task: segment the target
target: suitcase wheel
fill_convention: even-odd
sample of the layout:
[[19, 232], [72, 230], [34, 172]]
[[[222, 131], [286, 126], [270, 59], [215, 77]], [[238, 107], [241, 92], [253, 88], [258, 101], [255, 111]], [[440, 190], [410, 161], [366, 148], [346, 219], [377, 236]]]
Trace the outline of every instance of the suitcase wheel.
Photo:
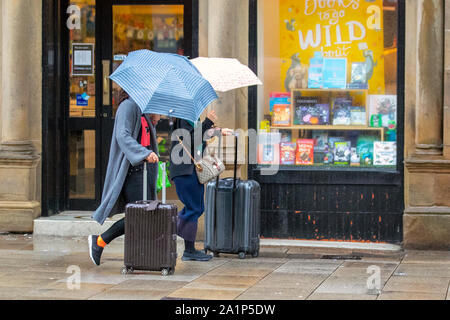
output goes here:
[[122, 270], [122, 274], [125, 275], [132, 273], [133, 273], [134, 269], [131, 267], [123, 267]]
[[252, 257], [255, 258], [259, 256], [259, 251], [256, 251], [252, 253]]
[[213, 257], [217, 257], [216, 258], [220, 256], [219, 252], [214, 251], [213, 253]]
[[238, 255], [239, 259], [245, 259], [246, 255], [246, 253], [244, 252], [239, 252]]
[[174, 273], [174, 270], [169, 268], [163, 268], [161, 271], [162, 276], [166, 276], [170, 275]]

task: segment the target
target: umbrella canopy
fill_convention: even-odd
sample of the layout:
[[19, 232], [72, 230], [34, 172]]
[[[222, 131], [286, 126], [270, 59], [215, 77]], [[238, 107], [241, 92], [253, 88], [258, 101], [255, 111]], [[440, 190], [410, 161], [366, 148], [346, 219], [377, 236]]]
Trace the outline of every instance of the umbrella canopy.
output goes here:
[[137, 50], [129, 53], [127, 57], [110, 77], [114, 81], [139, 105], [143, 113], [154, 113], [193, 121], [197, 121], [204, 110], [213, 100], [217, 99], [217, 95], [211, 85], [192, 64], [187, 58], [176, 54], [160, 53], [148, 50]]
[[241, 64], [237, 59], [229, 58], [210, 58], [201, 57], [190, 60], [197, 68], [201, 73], [211, 84], [216, 91], [224, 92], [238, 88], [255, 85], [262, 85], [262, 83], [258, 77], [245, 65]]

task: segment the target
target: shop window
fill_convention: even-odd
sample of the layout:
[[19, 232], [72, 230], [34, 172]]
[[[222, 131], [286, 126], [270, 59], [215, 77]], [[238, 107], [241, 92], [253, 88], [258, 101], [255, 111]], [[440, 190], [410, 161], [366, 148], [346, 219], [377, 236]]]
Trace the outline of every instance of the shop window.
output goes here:
[[397, 167], [397, 127], [398, 123], [397, 100], [397, 37], [398, 5], [397, 0], [278, 0], [270, 1], [258, 0], [258, 73], [264, 84], [258, 91], [258, 164], [263, 165], [274, 165], [300, 167], [341, 167], [390, 169]]
[[[166, 52], [184, 55], [184, 5], [135, 5], [113, 5], [113, 28], [114, 32], [113, 43], [113, 70], [117, 69], [129, 52], [142, 49], [147, 49], [158, 52]], [[112, 82], [113, 94], [113, 115], [115, 116], [118, 106], [120, 87], [114, 82]]]
[[69, 50], [70, 72], [69, 80], [70, 84], [70, 117], [76, 117], [91, 118], [95, 117], [95, 67], [94, 63], [95, 41], [95, 0], [71, 0], [70, 7], [77, 13], [73, 15], [80, 18], [70, 21], [80, 25], [69, 28]]

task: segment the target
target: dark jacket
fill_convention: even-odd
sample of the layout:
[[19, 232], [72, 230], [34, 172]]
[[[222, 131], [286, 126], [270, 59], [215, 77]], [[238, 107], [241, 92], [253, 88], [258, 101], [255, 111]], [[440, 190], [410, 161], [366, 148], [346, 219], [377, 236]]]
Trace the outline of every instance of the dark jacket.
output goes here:
[[[180, 144], [176, 135], [176, 129], [185, 129], [187, 134], [188, 132], [191, 139], [186, 141], [185, 141], [181, 135], [179, 136], [183, 143], [185, 147], [189, 150], [194, 159], [199, 160], [203, 156], [203, 152], [206, 146], [206, 142], [202, 140], [206, 131], [212, 128], [214, 124], [208, 117], [202, 123], [201, 128], [201, 139], [202, 143], [195, 145], [194, 128], [188, 121], [181, 119], [176, 119], [173, 126], [172, 131], [174, 132], [172, 135], [172, 141], [170, 155], [170, 161], [169, 174], [170, 180], [178, 176], [189, 175], [193, 173], [194, 167], [194, 163], [190, 159], [189, 155], [185, 154], [185, 150]], [[187, 157], [189, 158], [188, 163], [184, 162], [180, 164], [176, 164], [173, 162], [172, 155], [173, 151], [179, 155], [180, 159]], [[202, 152], [198, 153], [199, 147], [201, 144], [201, 151]], [[198, 132], [199, 135], [200, 131], [198, 128]]]

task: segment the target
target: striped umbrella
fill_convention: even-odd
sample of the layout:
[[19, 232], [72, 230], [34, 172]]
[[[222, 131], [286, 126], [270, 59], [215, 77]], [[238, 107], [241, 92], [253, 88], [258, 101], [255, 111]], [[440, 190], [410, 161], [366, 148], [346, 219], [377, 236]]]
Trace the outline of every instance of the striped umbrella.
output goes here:
[[179, 55], [167, 53], [160, 53], [148, 50], [137, 50], [129, 53], [127, 57], [110, 77], [114, 81], [138, 104], [143, 113], [154, 113], [188, 120], [196, 122], [204, 110], [213, 100], [217, 99], [217, 94], [210, 84], [187, 58]]

